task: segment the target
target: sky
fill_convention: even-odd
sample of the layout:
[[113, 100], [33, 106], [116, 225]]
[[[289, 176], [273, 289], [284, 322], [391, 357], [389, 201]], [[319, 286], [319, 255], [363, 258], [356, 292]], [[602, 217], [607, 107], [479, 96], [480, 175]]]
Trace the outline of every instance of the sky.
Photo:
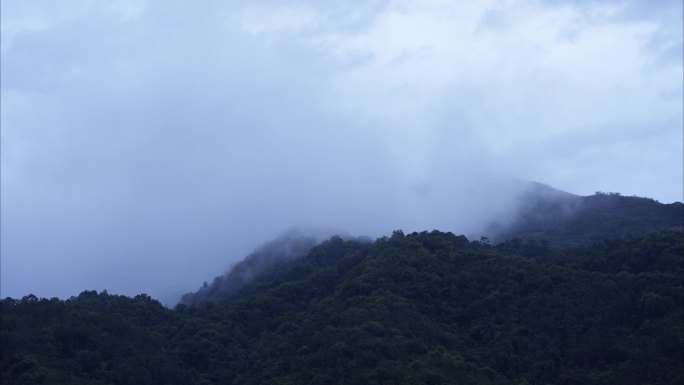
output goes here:
[[87, 289], [130, 295], [145, 292], [170, 304], [181, 294], [198, 288], [264, 242], [293, 227], [376, 237], [400, 228], [406, 231], [439, 230], [476, 235], [490, 219], [510, 216], [523, 181], [537, 181], [581, 196], [603, 191], [650, 197], [665, 203], [682, 200], [684, 182], [683, 133], [683, 13], [681, 1], [421, 1], [101, 1], [43, 1], [3, 0], [0, 17], [1, 199], [0, 296], [20, 297], [27, 294], [66, 298]]

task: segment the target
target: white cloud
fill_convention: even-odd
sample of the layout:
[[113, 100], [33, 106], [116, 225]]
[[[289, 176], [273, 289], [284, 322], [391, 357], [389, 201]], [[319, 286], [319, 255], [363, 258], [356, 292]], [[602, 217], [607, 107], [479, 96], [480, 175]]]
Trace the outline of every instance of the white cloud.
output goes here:
[[[625, 6], [621, 4], [549, 6], [543, 3], [524, 1], [463, 3], [463, 2], [394, 2], [378, 15], [368, 30], [349, 34], [339, 33], [319, 40], [324, 47], [341, 62], [357, 62], [335, 75], [334, 82], [339, 98], [336, 102], [355, 113], [363, 113], [385, 123], [386, 134], [399, 162], [408, 169], [416, 168], [414, 178], [419, 178], [429, 164], [436, 141], [444, 137], [434, 131], [453, 130], [475, 137], [494, 159], [504, 163], [507, 156], [525, 160], [515, 172], [535, 178], [548, 177], [541, 168], [535, 175], [536, 160], [515, 150], [533, 144], [543, 147], [565, 132], [593, 132], [598, 134], [607, 127], [637, 124], [639, 133], [649, 133], [654, 122], [682, 115], [681, 94], [669, 103], [660, 96], [683, 81], [681, 67], [653, 66], [654, 53], [646, 48], [664, 31], [672, 28], [654, 19], [622, 19], [618, 17]], [[483, 22], [493, 11], [500, 15], [494, 28]], [[642, 157], [660, 157], [652, 148], [643, 148]], [[574, 166], [591, 176], [591, 170], [585, 162]], [[590, 141], [584, 145], [599, 149], [607, 143]], [[666, 134], [652, 132], [663, 141], [670, 140]], [[681, 130], [681, 126], [674, 125], [669, 130]]]

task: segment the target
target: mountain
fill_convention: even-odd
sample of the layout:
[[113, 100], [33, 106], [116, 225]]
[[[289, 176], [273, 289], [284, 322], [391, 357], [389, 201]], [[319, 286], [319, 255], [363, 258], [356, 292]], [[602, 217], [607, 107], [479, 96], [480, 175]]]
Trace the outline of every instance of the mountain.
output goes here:
[[[584, 246], [607, 239], [620, 238], [628, 239], [641, 236], [653, 231], [664, 230], [684, 230], [684, 207], [683, 203], [662, 204], [650, 198], [626, 197], [616, 193], [597, 193], [591, 196], [580, 196], [565, 192], [540, 183], [530, 182], [519, 182], [525, 186], [518, 198], [519, 204], [512, 220], [502, 221], [505, 225], [494, 223], [484, 232], [496, 243], [517, 238], [528, 240], [543, 240], [553, 247], [569, 247]], [[186, 305], [199, 305], [211, 302], [225, 302], [242, 292], [253, 279], [280, 270], [306, 255], [318, 242], [316, 238], [304, 232], [292, 230], [261, 247], [222, 275], [215, 278], [211, 284], [206, 283], [195, 292], [183, 295], [180, 302]], [[357, 239], [364, 244], [370, 239]]]
[[666, 230], [627, 240], [614, 239], [574, 248], [549, 247], [547, 243], [517, 239], [493, 245], [438, 231], [407, 234], [399, 231], [370, 243], [334, 237], [311, 248], [306, 254], [240, 282], [240, 289], [197, 306], [180, 305], [169, 310], [144, 294], [131, 298], [89, 291], [65, 301], [29, 297], [0, 300], [0, 367], [2, 384], [545, 384], [681, 384], [684, 380], [684, 272], [684, 233]]
[[669, 204], [663, 204], [649, 198], [623, 196], [617, 193], [597, 193], [590, 196], [580, 196], [561, 191], [539, 183], [531, 183], [519, 198], [519, 207], [512, 220], [492, 224], [485, 232], [492, 241], [500, 241], [514, 238], [533, 239], [543, 239], [556, 246], [570, 246], [587, 245], [608, 238], [629, 238], [641, 236], [649, 232], [666, 229], [683, 231], [684, 227], [684, 204], [677, 202]]

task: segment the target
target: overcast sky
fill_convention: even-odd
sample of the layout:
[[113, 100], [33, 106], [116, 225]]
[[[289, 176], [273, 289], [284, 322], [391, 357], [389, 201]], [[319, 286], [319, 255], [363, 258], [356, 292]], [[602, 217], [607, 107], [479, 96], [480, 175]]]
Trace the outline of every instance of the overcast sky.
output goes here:
[[510, 210], [518, 179], [539, 181], [576, 194], [587, 195], [599, 190], [652, 197], [664, 203], [683, 200], [683, 14], [681, 1], [343, 1], [42, 1], [8, 0], [1, 3], [1, 191], [2, 195], [1, 296], [28, 295], [68, 297], [88, 288], [130, 295], [145, 292], [167, 301], [212, 279], [261, 243], [294, 226], [323, 227], [356, 235], [380, 236], [400, 227], [407, 231], [440, 229], [469, 234], [477, 232], [483, 223]]

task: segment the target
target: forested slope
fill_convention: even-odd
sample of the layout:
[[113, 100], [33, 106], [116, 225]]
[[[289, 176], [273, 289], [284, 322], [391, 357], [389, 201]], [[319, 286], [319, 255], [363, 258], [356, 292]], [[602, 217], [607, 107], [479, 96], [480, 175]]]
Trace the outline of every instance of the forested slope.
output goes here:
[[305, 256], [317, 243], [314, 238], [295, 233], [286, 233], [262, 246], [229, 269], [225, 274], [215, 277], [211, 284], [205, 283], [198, 291], [182, 295], [181, 303], [188, 305], [194, 305], [203, 304], [211, 301], [216, 302], [223, 302], [240, 294], [255, 278], [272, 273], [283, 268], [294, 261]]
[[664, 204], [648, 198], [621, 195], [617, 193], [598, 193], [588, 196], [580, 196], [557, 190], [543, 184], [531, 183], [529, 188], [520, 197], [520, 206], [511, 221], [491, 224], [484, 232], [496, 242], [516, 238], [545, 240], [556, 246], [585, 246], [605, 239], [618, 237], [626, 239], [642, 236], [650, 232], [660, 230], [684, 230], [684, 205], [680, 202]]
[[370, 244], [333, 238], [313, 248], [306, 256], [254, 278], [236, 295], [198, 307], [181, 305], [169, 310], [145, 295], [130, 298], [88, 291], [66, 301], [28, 298], [1, 300], [2, 384], [78, 383], [117, 384], [442, 384], [681, 384], [684, 379], [684, 293], [682, 268], [684, 237], [681, 232], [665, 231], [632, 240], [611, 240], [586, 247], [558, 250], [543, 243], [515, 240], [494, 246], [438, 231], [406, 234], [399, 232]]

